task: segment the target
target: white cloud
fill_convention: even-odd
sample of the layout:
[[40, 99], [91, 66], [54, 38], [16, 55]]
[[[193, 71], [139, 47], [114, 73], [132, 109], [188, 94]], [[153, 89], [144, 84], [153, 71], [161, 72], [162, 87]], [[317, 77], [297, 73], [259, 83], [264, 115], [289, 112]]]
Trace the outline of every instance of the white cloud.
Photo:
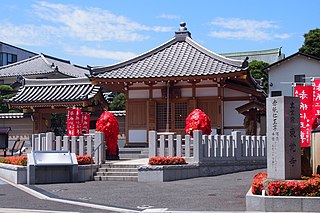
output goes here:
[[270, 21], [261, 21], [245, 19], [233, 18], [217, 18], [210, 24], [221, 28], [224, 30], [214, 31], [210, 32], [210, 36], [219, 38], [236, 39], [259, 40], [285, 39], [289, 38], [291, 36], [288, 34], [277, 34], [272, 31], [280, 27], [274, 23]]
[[78, 49], [70, 48], [65, 48], [66, 51], [74, 55], [83, 56], [94, 58], [109, 59], [120, 61], [122, 61], [133, 57], [137, 55], [136, 54], [132, 52], [111, 51], [104, 50], [93, 48], [91, 48], [86, 46], [82, 46]]
[[171, 14], [162, 14], [157, 17], [159, 18], [166, 19], [175, 20], [180, 19], [180, 16]]
[[170, 27], [154, 26], [147, 26], [133, 21], [123, 16], [116, 15], [108, 11], [97, 8], [81, 8], [72, 5], [58, 4], [41, 1], [33, 5], [34, 11], [41, 19], [51, 22], [58, 26], [57, 28], [65, 35], [87, 41], [108, 41], [112, 40], [121, 41], [139, 41], [147, 39], [149, 37], [138, 32], [142, 31], [167, 32], [174, 30]]
[[0, 32], [0, 40], [15, 45], [20, 45], [39, 46], [47, 43], [50, 39], [50, 35], [57, 33], [56, 29], [52, 27], [48, 26], [23, 25], [17, 25], [10, 23], [5, 22], [7, 23], [1, 23]]

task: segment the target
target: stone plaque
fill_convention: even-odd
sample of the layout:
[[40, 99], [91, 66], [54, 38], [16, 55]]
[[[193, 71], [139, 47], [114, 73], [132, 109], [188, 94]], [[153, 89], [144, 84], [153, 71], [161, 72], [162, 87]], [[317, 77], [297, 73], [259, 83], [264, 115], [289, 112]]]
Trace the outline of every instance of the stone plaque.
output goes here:
[[292, 179], [301, 179], [301, 163], [300, 140], [300, 105], [298, 97], [281, 96], [279, 97], [273, 97], [267, 98], [267, 168], [268, 178], [277, 179], [283, 179], [287, 180]]

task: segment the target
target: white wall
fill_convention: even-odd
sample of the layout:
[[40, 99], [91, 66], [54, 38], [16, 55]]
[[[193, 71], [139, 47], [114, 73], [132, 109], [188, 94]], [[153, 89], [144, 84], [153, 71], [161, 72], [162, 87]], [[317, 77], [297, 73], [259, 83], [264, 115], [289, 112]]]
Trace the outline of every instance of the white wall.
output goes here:
[[203, 88], [199, 87], [201, 88], [196, 88], [196, 97], [211, 96], [217, 96], [218, 94], [218, 88], [216, 87], [209, 87]]
[[[307, 77], [320, 77], [320, 62], [313, 59], [308, 59], [307, 57], [300, 55], [301, 56], [296, 56], [288, 60], [284, 61], [279, 65], [276, 65], [268, 71], [269, 76], [269, 96], [271, 96], [271, 91], [282, 91], [282, 96], [292, 96], [292, 90], [293, 92], [292, 84], [294, 81], [294, 75], [300, 75], [305, 74], [306, 78], [306, 83], [309, 84], [311, 79]], [[271, 82], [273, 86], [270, 86]]]
[[137, 99], [141, 98], [145, 99], [149, 97], [149, 90], [129, 90], [128, 93], [128, 98], [131, 99]]
[[235, 108], [236, 108], [245, 104], [249, 102], [247, 101], [225, 101], [224, 104], [223, 110], [224, 126], [243, 126], [244, 116], [236, 111]]

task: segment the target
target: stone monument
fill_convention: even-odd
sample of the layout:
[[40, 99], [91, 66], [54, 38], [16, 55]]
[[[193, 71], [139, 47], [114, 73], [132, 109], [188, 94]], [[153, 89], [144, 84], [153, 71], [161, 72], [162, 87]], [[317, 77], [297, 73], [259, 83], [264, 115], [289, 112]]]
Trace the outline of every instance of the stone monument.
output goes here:
[[278, 97], [273, 97], [267, 98], [267, 168], [268, 178], [273, 179], [283, 179], [287, 180], [292, 179], [301, 179], [301, 162], [300, 139], [300, 102], [299, 97], [280, 96]]

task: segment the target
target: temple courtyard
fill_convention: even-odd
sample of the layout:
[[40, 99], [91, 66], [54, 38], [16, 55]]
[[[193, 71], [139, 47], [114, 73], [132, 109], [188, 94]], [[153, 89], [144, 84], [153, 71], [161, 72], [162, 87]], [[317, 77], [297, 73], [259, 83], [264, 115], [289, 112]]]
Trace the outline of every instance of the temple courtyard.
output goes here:
[[149, 183], [118, 181], [90, 181], [82, 183], [48, 184], [28, 186], [24, 185], [14, 185], [0, 180], [0, 212], [36, 212], [36, 210], [43, 210], [39, 212], [52, 212], [56, 211], [65, 212], [205, 212], [215, 212], [219, 211], [236, 212], [244, 212], [246, 208], [246, 201], [245, 197], [251, 185], [252, 179], [255, 174], [263, 170], [249, 171], [217, 176], [205, 177], [183, 180], [159, 183]]

